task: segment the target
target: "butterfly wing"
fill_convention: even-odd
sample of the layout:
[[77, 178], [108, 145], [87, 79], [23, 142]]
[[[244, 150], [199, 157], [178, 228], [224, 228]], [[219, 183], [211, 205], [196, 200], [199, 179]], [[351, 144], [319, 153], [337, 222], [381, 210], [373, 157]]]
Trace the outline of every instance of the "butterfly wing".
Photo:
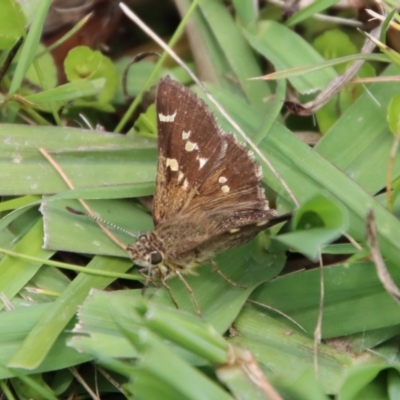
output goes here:
[[[229, 216], [222, 213], [209, 216], [209, 236], [202, 244], [197, 243], [196, 252], [201, 255], [206, 248], [210, 254], [215, 254], [238, 246], [250, 240], [254, 237], [261, 231], [267, 229], [276, 224], [289, 220], [292, 216], [291, 213], [279, 216], [276, 216], [275, 210], [268, 210], [264, 211], [259, 211], [239, 212]], [[188, 246], [187, 251], [192, 251]], [[204, 259], [201, 261], [207, 261]]]
[[251, 153], [230, 134], [224, 133], [218, 125], [212, 113], [204, 102], [186, 87], [168, 77], [161, 79], [157, 89], [156, 106], [158, 125], [158, 148], [159, 154], [155, 196], [153, 204], [153, 217], [156, 226], [167, 221], [201, 220], [203, 215], [222, 213], [231, 218], [231, 223], [227, 224], [228, 230], [233, 228], [238, 221], [232, 220], [232, 211], [237, 214], [243, 211], [243, 216], [255, 211], [264, 219], [273, 214], [273, 210], [269, 210], [263, 191], [259, 185], [262, 176], [260, 168], [253, 159]]
[[219, 129], [211, 112], [206, 106], [195, 94], [185, 87], [166, 76], [158, 83], [156, 98], [156, 107], [158, 126], [158, 164], [156, 182], [156, 187], [153, 205], [153, 217], [155, 225], [170, 219], [177, 215], [188, 201], [196, 193], [198, 188], [210, 174], [214, 168], [226, 154], [226, 144], [220, 140]]
[[191, 216], [184, 216], [176, 220], [160, 224], [156, 229], [157, 237], [163, 245], [163, 250], [166, 259], [169, 265], [186, 269], [191, 265], [197, 265], [201, 263], [209, 261], [215, 254], [240, 245], [250, 240], [260, 231], [266, 229], [275, 224], [288, 220], [292, 216], [288, 214], [278, 217], [274, 216], [274, 210], [228, 212], [224, 212], [219, 210], [212, 214], [194, 214]]

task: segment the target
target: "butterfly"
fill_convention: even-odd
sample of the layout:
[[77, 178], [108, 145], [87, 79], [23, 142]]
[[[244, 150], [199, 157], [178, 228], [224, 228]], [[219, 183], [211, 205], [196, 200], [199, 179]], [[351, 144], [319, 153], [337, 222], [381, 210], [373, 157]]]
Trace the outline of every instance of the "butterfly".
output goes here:
[[270, 209], [260, 184], [262, 173], [261, 167], [257, 164], [251, 152], [231, 134], [225, 133], [219, 126], [212, 112], [204, 102], [188, 88], [168, 77], [163, 77], [158, 84], [156, 94], [156, 113], [158, 125], [158, 161], [153, 208], [154, 230], [140, 235], [135, 243], [127, 247], [128, 254], [137, 265], [142, 266], [148, 277], [159, 277], [164, 283], [170, 277], [176, 275], [183, 279], [182, 274], [191, 273], [199, 265], [211, 262], [216, 254], [248, 242], [260, 231], [289, 218], [287, 214], [278, 218], [276, 210]]

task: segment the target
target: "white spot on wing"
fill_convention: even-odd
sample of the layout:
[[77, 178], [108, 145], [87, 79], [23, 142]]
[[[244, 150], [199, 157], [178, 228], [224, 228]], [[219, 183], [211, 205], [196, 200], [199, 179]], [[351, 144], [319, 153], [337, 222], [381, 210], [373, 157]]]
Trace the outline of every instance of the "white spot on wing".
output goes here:
[[240, 228], [232, 228], [234, 229], [230, 229], [229, 232], [230, 233], [232, 234], [240, 231]]
[[256, 177], [261, 180], [263, 176], [263, 174], [261, 166], [258, 165], [257, 168], [256, 173]]
[[179, 171], [178, 176], [178, 182], [182, 182], [180, 181], [182, 180], [184, 176], [183, 172]]
[[221, 188], [222, 192], [224, 193], [228, 193], [230, 190], [229, 186], [225, 185], [224, 184]]
[[185, 189], [187, 189], [189, 185], [188, 186], [188, 181], [186, 178], [183, 184], [183, 189], [187, 190]]
[[221, 176], [220, 178], [219, 176], [218, 182], [222, 184], [226, 183], [227, 182], [227, 178], [223, 176]]
[[267, 224], [268, 222], [268, 220], [264, 220], [266, 221], [262, 221], [256, 224], [256, 226], [263, 226]]
[[159, 120], [162, 122], [174, 122], [176, 115], [177, 115], [177, 111], [175, 111], [174, 114], [170, 115], [164, 115], [161, 113], [158, 114]]
[[202, 158], [198, 156], [196, 157], [199, 162], [200, 166], [199, 165], [199, 169], [202, 169], [207, 162], [209, 160], [206, 158]]
[[179, 167], [178, 163], [176, 159], [172, 159], [168, 158], [166, 160], [166, 167], [170, 167], [171, 171], [178, 171]]
[[190, 152], [198, 148], [198, 147], [197, 143], [191, 142], [192, 141], [187, 141], [185, 145], [185, 150], [189, 152]]
[[191, 132], [192, 131], [185, 132], [184, 130], [182, 133], [182, 139], [185, 140], [189, 139]]

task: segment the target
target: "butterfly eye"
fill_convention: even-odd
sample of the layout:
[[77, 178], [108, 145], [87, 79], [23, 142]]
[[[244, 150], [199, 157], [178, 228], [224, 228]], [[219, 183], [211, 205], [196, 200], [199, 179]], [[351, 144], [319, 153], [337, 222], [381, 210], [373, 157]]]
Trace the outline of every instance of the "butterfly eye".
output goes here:
[[154, 265], [159, 264], [162, 260], [162, 255], [158, 252], [152, 252], [150, 256], [150, 261], [152, 265]]

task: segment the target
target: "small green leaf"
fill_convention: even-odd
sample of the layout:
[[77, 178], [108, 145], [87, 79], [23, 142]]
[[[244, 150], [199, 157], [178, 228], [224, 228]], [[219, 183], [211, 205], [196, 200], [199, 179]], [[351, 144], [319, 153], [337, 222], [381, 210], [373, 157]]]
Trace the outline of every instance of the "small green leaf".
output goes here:
[[98, 51], [93, 51], [88, 47], [84, 46], [80, 46], [74, 48], [69, 52], [67, 57], [64, 62], [64, 66], [66, 75], [68, 80], [72, 82], [81, 79], [89, 79], [95, 72], [99, 67], [101, 63], [102, 59], [102, 54]]
[[295, 232], [280, 235], [276, 238], [288, 246], [304, 254], [311, 259], [316, 259], [319, 253], [324, 246], [339, 237], [347, 229], [347, 220], [344, 209], [337, 202], [330, 198], [321, 195], [317, 195], [308, 201], [298, 210], [293, 218], [292, 224]]
[[64, 62], [65, 73], [69, 81], [73, 82], [82, 79], [88, 79], [93, 80], [99, 78], [106, 78], [106, 83], [103, 90], [99, 96], [99, 101], [102, 103], [108, 103], [113, 97], [117, 87], [118, 81], [116, 69], [110, 59], [102, 54], [101, 52], [92, 50], [86, 46], [80, 46], [74, 48], [69, 52], [67, 57]]
[[95, 95], [103, 90], [105, 83], [105, 79], [103, 78], [92, 80], [81, 80], [74, 82], [68, 83], [46, 91], [27, 96], [26, 100], [42, 105], [58, 102], [60, 106], [69, 101], [75, 100], [82, 97]]
[[317, 195], [305, 203], [297, 212], [293, 219], [293, 223], [296, 230], [309, 229], [322, 227], [333, 228], [339, 228], [344, 229], [346, 225], [344, 221], [343, 211], [341, 207], [335, 202], [332, 199], [322, 195]]
[[8, 49], [15, 43], [18, 38], [24, 35], [24, 27], [26, 23], [26, 20], [19, 4], [14, 0], [2, 0], [0, 3], [0, 50]]
[[145, 113], [140, 114], [134, 125], [135, 129], [135, 133], [142, 137], [146, 137], [155, 139], [157, 134], [156, 117], [155, 105], [153, 104], [149, 106]]
[[[315, 47], [321, 54], [326, 60], [334, 59], [347, 56], [358, 53], [358, 49], [346, 33], [338, 29], [333, 29], [323, 33], [315, 39], [313, 43]], [[345, 63], [343, 64], [339, 64], [334, 67], [338, 73], [343, 73], [346, 69], [348, 65]]]

